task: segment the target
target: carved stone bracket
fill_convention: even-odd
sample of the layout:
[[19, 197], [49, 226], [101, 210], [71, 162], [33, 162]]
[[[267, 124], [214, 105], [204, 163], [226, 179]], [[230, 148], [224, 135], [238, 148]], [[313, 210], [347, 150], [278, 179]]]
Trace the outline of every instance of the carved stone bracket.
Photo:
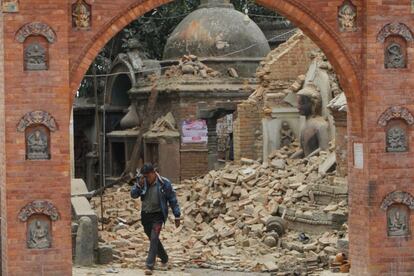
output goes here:
[[44, 111], [33, 111], [24, 115], [24, 116], [20, 121], [16, 129], [20, 132], [24, 132], [26, 128], [32, 125], [37, 124], [41, 124], [47, 127], [52, 131], [56, 131], [58, 128], [55, 119], [48, 113]]
[[402, 37], [408, 42], [414, 41], [414, 37], [412, 32], [406, 24], [401, 23], [393, 22], [395, 23], [390, 23], [384, 26], [379, 33], [377, 37], [377, 41], [383, 43], [384, 43], [387, 37], [394, 35], [400, 36]]
[[28, 204], [20, 210], [18, 217], [22, 222], [26, 222], [30, 217], [31, 216], [36, 214], [49, 216], [51, 220], [54, 221], [58, 220], [60, 216], [57, 210], [57, 209], [51, 202], [42, 200], [37, 200]]
[[413, 125], [414, 123], [414, 117], [410, 111], [407, 108], [399, 106], [393, 106], [386, 110], [380, 117], [378, 121], [378, 124], [383, 127], [387, 126], [387, 125], [390, 120], [397, 119], [401, 119], [405, 120], [408, 125]]
[[40, 35], [44, 36], [48, 41], [50, 43], [54, 43], [56, 40], [56, 35], [52, 28], [48, 25], [44, 23], [38, 22], [32, 22], [27, 24], [20, 28], [16, 34], [15, 38], [18, 42], [23, 43], [26, 39], [28, 37], [34, 35], [32, 36]]
[[391, 205], [396, 204], [402, 204], [406, 205], [409, 209], [414, 210], [414, 198], [410, 193], [399, 191], [394, 191], [386, 196], [383, 201], [380, 208], [384, 211], [388, 211], [387, 210]]

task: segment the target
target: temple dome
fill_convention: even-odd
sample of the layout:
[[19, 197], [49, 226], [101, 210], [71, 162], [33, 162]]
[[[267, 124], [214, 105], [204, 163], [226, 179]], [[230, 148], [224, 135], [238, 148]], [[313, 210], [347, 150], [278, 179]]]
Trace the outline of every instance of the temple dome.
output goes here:
[[234, 9], [234, 6], [226, 0], [202, 0], [200, 6], [182, 20], [169, 37], [164, 50], [164, 60], [176, 60], [187, 54], [191, 54], [201, 58], [219, 57], [234, 58], [261, 58], [266, 56], [270, 51], [269, 45], [265, 36], [256, 23], [242, 13]]

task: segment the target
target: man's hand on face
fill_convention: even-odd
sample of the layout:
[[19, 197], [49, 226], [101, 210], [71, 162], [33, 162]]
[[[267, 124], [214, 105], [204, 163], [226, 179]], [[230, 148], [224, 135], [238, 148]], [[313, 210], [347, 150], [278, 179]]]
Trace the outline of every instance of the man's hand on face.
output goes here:
[[180, 225], [180, 218], [175, 218], [175, 225], [177, 229]]
[[145, 182], [145, 177], [143, 176], [141, 176], [139, 180], [138, 185], [142, 188], [144, 186]]

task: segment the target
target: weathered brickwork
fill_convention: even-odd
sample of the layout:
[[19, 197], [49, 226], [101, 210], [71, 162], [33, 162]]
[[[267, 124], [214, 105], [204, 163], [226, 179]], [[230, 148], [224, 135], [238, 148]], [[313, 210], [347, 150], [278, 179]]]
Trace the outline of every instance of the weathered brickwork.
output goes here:
[[256, 143], [257, 139], [261, 134], [261, 116], [262, 118], [260, 107], [256, 104], [246, 102], [238, 105], [236, 114], [237, 118], [234, 124], [234, 159], [237, 161], [243, 158], [247, 158], [255, 160], [262, 157], [261, 147]]
[[267, 72], [266, 79], [271, 80], [292, 80], [296, 79], [298, 75], [305, 74], [309, 67], [311, 60], [310, 56], [313, 50], [318, 50], [318, 47], [306, 36], [301, 33], [295, 35], [296, 39], [287, 42], [281, 45], [269, 54], [264, 61], [266, 65], [263, 71]]
[[[127, 24], [144, 13], [170, 1], [166, 0], [91, 0], [93, 18], [91, 31], [72, 31], [70, 19], [70, 0], [29, 0], [20, 2], [20, 13], [5, 14], [0, 39], [4, 49], [0, 75], [4, 71], [4, 87], [0, 87], [0, 145], [0, 173], [2, 216], [3, 275], [71, 275], [70, 207], [69, 192], [69, 123], [70, 109], [74, 94], [85, 72], [102, 47]], [[350, 250], [352, 266], [352, 275], [412, 275], [414, 270], [414, 241], [411, 236], [407, 238], [387, 237], [386, 213], [379, 206], [386, 195], [396, 190], [400, 190], [414, 194], [414, 159], [413, 146], [414, 140], [410, 138], [410, 150], [405, 153], [387, 153], [385, 149], [385, 132], [383, 127], [377, 125], [378, 118], [390, 105], [403, 105], [414, 113], [414, 88], [412, 57], [414, 53], [412, 42], [407, 43], [408, 64], [406, 69], [384, 69], [384, 44], [377, 41], [377, 34], [388, 22], [401, 22], [412, 28], [414, 24], [410, 1], [394, 0], [352, 0], [357, 9], [357, 27], [355, 32], [339, 32], [337, 17], [338, 8], [344, 0], [258, 0], [257, 2], [284, 15], [303, 30], [325, 53], [339, 75], [341, 84], [346, 93], [349, 107], [348, 124], [348, 169], [350, 188]], [[28, 112], [39, 109], [52, 113], [59, 125], [59, 130], [51, 134], [51, 161], [25, 161], [25, 137], [15, 129], [21, 117]], [[26, 249], [26, 227], [16, 216], [23, 206], [35, 199], [50, 200], [59, 210], [61, 218], [52, 224], [52, 248], [39, 251]], [[34, 21], [46, 22], [57, 34], [56, 43], [49, 45], [49, 71], [23, 72], [23, 45], [15, 40], [15, 33], [22, 25]], [[364, 169], [354, 169], [353, 143], [363, 144]], [[409, 137], [413, 137], [413, 128], [409, 127]], [[414, 219], [411, 213], [411, 230]]]

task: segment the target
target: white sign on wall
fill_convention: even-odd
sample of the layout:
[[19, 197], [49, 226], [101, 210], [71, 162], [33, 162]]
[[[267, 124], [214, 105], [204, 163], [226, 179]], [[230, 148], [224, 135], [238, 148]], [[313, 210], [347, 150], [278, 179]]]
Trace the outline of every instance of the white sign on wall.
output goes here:
[[354, 143], [354, 167], [357, 169], [363, 169], [364, 163], [364, 157], [363, 148], [363, 144], [359, 143]]
[[207, 137], [208, 132], [207, 125], [205, 120], [187, 120], [182, 122], [182, 143], [186, 144], [191, 143], [207, 143], [208, 138]]

